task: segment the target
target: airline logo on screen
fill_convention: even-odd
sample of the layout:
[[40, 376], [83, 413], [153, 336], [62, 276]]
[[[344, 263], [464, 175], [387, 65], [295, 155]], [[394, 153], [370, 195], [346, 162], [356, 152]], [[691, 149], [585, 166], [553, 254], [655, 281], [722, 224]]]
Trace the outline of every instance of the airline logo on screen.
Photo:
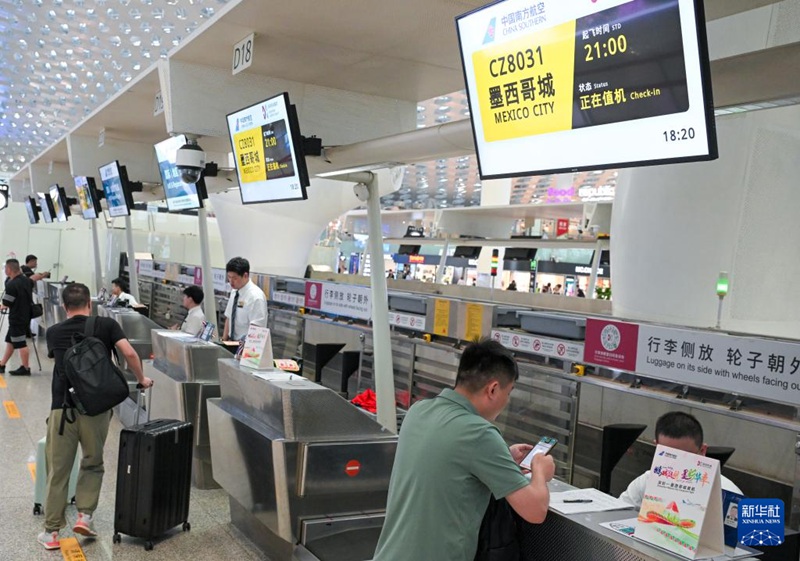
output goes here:
[[483, 42], [484, 45], [489, 43], [494, 42], [495, 38], [496, 24], [496, 18], [494, 17], [490, 20]]

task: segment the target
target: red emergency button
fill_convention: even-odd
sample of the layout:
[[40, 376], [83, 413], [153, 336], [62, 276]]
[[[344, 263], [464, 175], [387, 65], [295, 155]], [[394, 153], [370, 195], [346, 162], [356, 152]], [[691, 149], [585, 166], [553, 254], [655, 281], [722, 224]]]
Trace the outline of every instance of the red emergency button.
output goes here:
[[348, 476], [353, 477], [359, 474], [361, 467], [360, 462], [356, 460], [352, 460], [346, 463], [345, 472]]

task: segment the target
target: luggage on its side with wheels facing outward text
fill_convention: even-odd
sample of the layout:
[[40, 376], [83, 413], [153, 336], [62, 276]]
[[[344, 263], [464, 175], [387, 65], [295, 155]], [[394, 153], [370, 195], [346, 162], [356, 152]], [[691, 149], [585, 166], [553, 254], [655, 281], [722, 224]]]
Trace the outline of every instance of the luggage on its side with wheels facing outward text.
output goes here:
[[121, 430], [114, 524], [114, 543], [121, 543], [121, 534], [145, 539], [145, 550], [153, 550], [153, 540], [180, 524], [185, 532], [191, 529], [188, 519], [191, 479], [193, 432], [193, 425], [189, 422], [165, 419], [157, 419]]

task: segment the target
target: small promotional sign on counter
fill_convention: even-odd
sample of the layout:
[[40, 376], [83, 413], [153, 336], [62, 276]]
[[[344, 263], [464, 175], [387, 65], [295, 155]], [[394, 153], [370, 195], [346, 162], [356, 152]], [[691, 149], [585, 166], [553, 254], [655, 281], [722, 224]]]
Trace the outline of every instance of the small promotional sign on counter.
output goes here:
[[648, 474], [647, 483], [634, 534], [636, 538], [689, 559], [702, 559], [724, 554], [724, 542], [722, 508], [722, 494], [720, 478], [719, 462], [714, 459], [659, 445], [656, 450], [651, 468]]
[[240, 362], [242, 366], [259, 370], [274, 369], [274, 364], [273, 353], [271, 341], [270, 330], [253, 324], [250, 324], [241, 355]]

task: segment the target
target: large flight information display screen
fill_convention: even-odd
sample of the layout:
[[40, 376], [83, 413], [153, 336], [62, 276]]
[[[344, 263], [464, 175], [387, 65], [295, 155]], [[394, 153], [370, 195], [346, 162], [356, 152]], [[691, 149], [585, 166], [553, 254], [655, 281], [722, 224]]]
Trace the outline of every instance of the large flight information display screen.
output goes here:
[[492, 178], [685, 161], [716, 159], [717, 155], [704, 18], [700, 0], [585, 0], [565, 2], [561, 0], [503, 0], [456, 18], [481, 178]]

